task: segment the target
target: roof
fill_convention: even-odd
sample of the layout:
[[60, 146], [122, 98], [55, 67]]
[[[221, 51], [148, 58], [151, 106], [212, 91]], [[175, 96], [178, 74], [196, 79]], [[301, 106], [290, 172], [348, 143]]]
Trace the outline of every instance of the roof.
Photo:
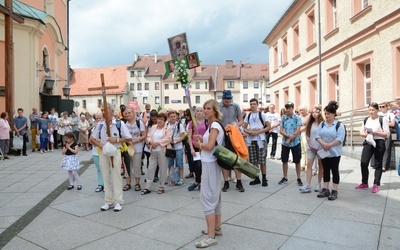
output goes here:
[[[165, 67], [164, 62], [169, 61], [171, 57], [169, 55], [163, 56], [155, 56], [146, 55], [142, 56], [138, 56], [138, 60], [128, 67], [128, 70], [143, 69], [145, 72], [144, 76], [160, 76], [165, 77], [166, 70]], [[155, 62], [155, 57], [157, 57], [157, 62]]]
[[93, 95], [101, 95], [101, 91], [89, 91], [88, 88], [101, 87], [101, 83], [100, 74], [103, 73], [106, 86], [118, 86], [118, 89], [114, 89], [106, 90], [106, 94], [121, 94], [124, 90], [126, 86], [127, 78], [127, 67], [130, 65], [122, 65], [118, 66], [114, 66], [98, 68], [74, 68], [70, 80], [70, 85], [71, 89], [70, 96], [75, 96], [82, 95], [86, 96]]
[[[39, 21], [43, 24], [45, 24], [45, 19], [47, 15], [47, 13], [43, 11], [37, 9], [33, 7], [21, 2], [17, 0], [13, 0], [13, 11], [14, 13], [27, 18], [34, 19]], [[5, 0], [0, 0], [0, 4], [4, 6], [5, 6], [4, 1]]]

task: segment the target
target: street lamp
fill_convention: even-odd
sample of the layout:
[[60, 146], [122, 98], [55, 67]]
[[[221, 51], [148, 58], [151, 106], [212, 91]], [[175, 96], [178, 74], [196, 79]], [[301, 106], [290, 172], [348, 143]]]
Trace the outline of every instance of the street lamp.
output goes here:
[[69, 99], [70, 93], [70, 86], [66, 84], [62, 89], [63, 93], [64, 96], [68, 99]]

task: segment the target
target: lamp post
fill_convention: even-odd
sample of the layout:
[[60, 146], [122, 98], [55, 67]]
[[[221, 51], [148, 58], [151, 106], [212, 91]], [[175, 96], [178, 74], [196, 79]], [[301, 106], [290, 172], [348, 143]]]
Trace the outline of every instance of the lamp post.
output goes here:
[[70, 93], [70, 87], [67, 83], [62, 89], [63, 93], [64, 96], [68, 99], [69, 99]]
[[321, 13], [320, 9], [321, 5], [320, 0], [318, 0], [318, 36], [319, 42], [318, 40], [319, 48], [318, 54], [319, 74], [319, 80], [318, 78], [319, 86], [319, 103], [322, 104], [322, 68], [321, 47], [322, 47], [321, 40]]

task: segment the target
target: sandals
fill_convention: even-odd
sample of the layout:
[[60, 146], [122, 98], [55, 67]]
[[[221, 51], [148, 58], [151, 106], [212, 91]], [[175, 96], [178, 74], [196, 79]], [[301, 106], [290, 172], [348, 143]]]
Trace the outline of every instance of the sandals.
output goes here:
[[141, 195], [145, 195], [151, 193], [151, 191], [146, 188], [147, 189], [144, 189], [141, 193]]
[[131, 189], [131, 184], [127, 184], [123, 187], [123, 191], [127, 191]]
[[163, 194], [164, 193], [164, 189], [160, 189], [156, 192], [159, 194]]
[[141, 187], [140, 184], [136, 184], [134, 188], [135, 191], [141, 191]]

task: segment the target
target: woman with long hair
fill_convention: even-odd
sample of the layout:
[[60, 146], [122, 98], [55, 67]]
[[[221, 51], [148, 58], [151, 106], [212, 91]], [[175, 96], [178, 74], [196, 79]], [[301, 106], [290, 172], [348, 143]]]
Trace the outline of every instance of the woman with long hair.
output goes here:
[[[335, 101], [331, 101], [324, 109], [326, 121], [320, 123], [317, 131], [316, 139], [322, 147], [323, 151], [319, 153], [322, 159], [323, 171], [324, 186], [320, 193], [316, 196], [319, 198], [323, 198], [328, 197], [329, 200], [333, 200], [337, 199], [338, 193], [338, 187], [340, 179], [339, 170], [339, 165], [342, 152], [342, 144], [345, 138], [345, 129], [344, 125], [335, 118], [337, 115], [338, 103]], [[331, 175], [332, 172], [332, 179], [333, 185], [332, 192], [329, 191], [329, 186]]]
[[210, 99], [203, 104], [204, 115], [207, 120], [210, 128], [205, 131], [204, 135], [195, 135], [196, 146], [201, 150], [202, 173], [201, 178], [202, 187], [200, 193], [200, 200], [202, 208], [205, 214], [207, 225], [207, 229], [202, 230], [203, 235], [204, 234], [208, 236], [194, 245], [199, 248], [203, 248], [218, 244], [215, 235], [222, 235], [221, 222], [221, 168], [217, 162], [217, 158], [212, 154], [215, 150], [216, 144], [223, 145], [224, 139], [224, 130], [219, 121], [222, 117], [218, 103], [215, 99]]
[[319, 192], [321, 188], [321, 183], [323, 171], [322, 160], [318, 157], [317, 153], [320, 148], [320, 146], [316, 139], [319, 124], [325, 120], [322, 111], [322, 107], [319, 103], [313, 107], [313, 109], [309, 121], [306, 127], [305, 131], [307, 146], [307, 170], [306, 168], [307, 179], [306, 184], [302, 187], [300, 189], [301, 192], [305, 192], [307, 193], [311, 192], [312, 167], [316, 158], [317, 158], [318, 162], [319, 169], [318, 174], [318, 181], [314, 191]]
[[[373, 185], [371, 191], [374, 193], [380, 192], [379, 191], [380, 182], [382, 174], [382, 166], [383, 156], [386, 149], [385, 144], [385, 140], [389, 134], [388, 118], [384, 117], [383, 118], [378, 115], [379, 106], [376, 102], [372, 102], [368, 107], [369, 116], [365, 119], [360, 128], [360, 135], [366, 138], [364, 142], [361, 157], [361, 166], [362, 182], [354, 188], [359, 189], [368, 189], [369, 185], [368, 184], [369, 172], [368, 168], [371, 157], [374, 155], [376, 164], [375, 168], [375, 172]], [[367, 140], [368, 135], [371, 139], [372, 140]]]
[[6, 159], [10, 159], [7, 154], [8, 154], [9, 150], [10, 132], [12, 131], [8, 122], [8, 114], [7, 112], [3, 112], [1, 113], [0, 126], [0, 147], [2, 154], [3, 160]]

